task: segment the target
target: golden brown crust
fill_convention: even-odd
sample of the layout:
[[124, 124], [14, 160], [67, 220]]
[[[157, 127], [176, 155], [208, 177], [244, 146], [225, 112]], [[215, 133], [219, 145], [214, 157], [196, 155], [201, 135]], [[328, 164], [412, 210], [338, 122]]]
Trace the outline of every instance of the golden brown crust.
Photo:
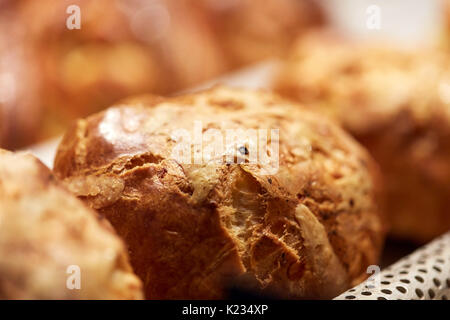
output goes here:
[[[12, 153], [0, 150], [0, 299], [142, 299], [142, 283], [133, 273], [123, 244], [107, 221], [99, 219], [97, 214], [56, 183], [50, 171], [38, 160], [30, 155]], [[78, 266], [80, 271], [81, 289], [69, 289], [66, 285], [73, 272], [68, 266]]]
[[[363, 149], [335, 125], [269, 93], [222, 88], [217, 88], [202, 93], [167, 99], [152, 97], [130, 100], [78, 122], [65, 136], [58, 149], [54, 171], [67, 187], [108, 219], [128, 244], [133, 268], [143, 280], [147, 298], [221, 298], [225, 296], [225, 287], [239, 281], [256, 288], [269, 290], [291, 298], [330, 298], [365, 277], [366, 266], [376, 262], [382, 246], [384, 229], [375, 204], [376, 167]], [[264, 166], [251, 163], [230, 164], [213, 162], [218, 158], [203, 158], [202, 164], [186, 164], [171, 155], [178, 142], [172, 133], [183, 128], [191, 132], [195, 121], [201, 121], [204, 133], [213, 128], [224, 134], [230, 129], [279, 129], [279, 167], [277, 171], [264, 171]], [[249, 156], [235, 150], [253, 143], [248, 137], [239, 136], [237, 144], [224, 150], [244, 159]], [[212, 147], [212, 141], [205, 140], [202, 148]]]
[[450, 61], [444, 53], [436, 51], [424, 51], [410, 52], [383, 46], [358, 45], [329, 35], [314, 34], [297, 42], [275, 85], [278, 92], [323, 112], [336, 119], [369, 150], [380, 165], [385, 177], [386, 211], [391, 221], [393, 236], [420, 242], [428, 241], [450, 228], [450, 116], [449, 73]]

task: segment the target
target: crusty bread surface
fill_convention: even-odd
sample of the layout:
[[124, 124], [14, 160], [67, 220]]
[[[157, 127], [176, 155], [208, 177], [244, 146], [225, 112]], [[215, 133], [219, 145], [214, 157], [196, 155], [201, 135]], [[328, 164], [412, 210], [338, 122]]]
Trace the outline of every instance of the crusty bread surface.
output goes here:
[[[172, 299], [225, 298], [229, 288], [236, 285], [257, 290], [262, 290], [288, 298], [331, 298], [365, 278], [367, 266], [377, 263], [383, 241], [385, 228], [377, 206], [378, 174], [376, 166], [365, 150], [335, 124], [267, 92], [218, 87], [204, 92], [172, 98], [148, 96], [123, 101], [103, 112], [78, 121], [66, 134], [59, 146], [54, 166], [55, 175], [76, 195], [109, 220], [128, 245], [133, 268], [143, 281], [147, 298]], [[267, 149], [263, 153], [271, 156], [269, 161], [251, 161], [255, 139], [244, 131], [239, 133], [233, 143], [227, 144], [227, 133], [241, 130], [267, 129]], [[182, 162], [173, 152], [186, 138], [180, 138], [180, 130], [195, 138], [195, 126], [201, 124], [202, 146], [188, 139], [189, 157]], [[217, 148], [219, 140], [210, 139], [215, 134], [224, 136], [222, 152], [209, 157], [206, 151]], [[203, 157], [197, 158], [199, 149]], [[272, 135], [272, 129], [279, 132]]]

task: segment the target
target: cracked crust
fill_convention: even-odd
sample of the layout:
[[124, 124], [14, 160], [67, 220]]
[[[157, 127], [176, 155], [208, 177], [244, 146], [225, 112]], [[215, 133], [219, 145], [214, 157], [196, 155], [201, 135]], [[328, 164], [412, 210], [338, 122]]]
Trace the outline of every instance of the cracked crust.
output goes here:
[[[30, 155], [0, 151], [0, 299], [142, 299], [142, 283], [133, 273], [123, 244], [107, 221], [99, 219], [97, 214], [57, 184], [49, 170], [38, 160]], [[66, 283], [71, 274], [66, 272], [68, 267], [74, 265], [80, 266], [81, 289], [68, 290]]]
[[338, 121], [369, 150], [382, 169], [385, 183], [386, 213], [390, 220], [392, 236], [419, 242], [427, 242], [450, 229], [450, 72], [450, 61], [444, 52], [432, 51], [422, 51], [410, 52], [382, 46], [361, 46], [330, 35], [314, 33], [298, 42], [281, 71], [275, 86], [279, 93], [329, 115]]
[[[58, 149], [54, 169], [57, 176], [73, 192], [108, 219], [128, 244], [132, 265], [143, 281], [147, 298], [224, 298], [228, 287], [237, 284], [265, 290], [291, 298], [331, 298], [366, 277], [366, 267], [377, 262], [384, 236], [384, 228], [375, 205], [377, 170], [367, 153], [337, 126], [271, 94], [219, 87], [205, 92], [173, 98], [145, 97], [125, 101], [103, 112], [78, 121], [66, 134]], [[171, 155], [176, 143], [173, 132], [180, 129], [193, 130], [194, 121], [201, 121], [204, 135], [212, 127], [224, 134], [226, 129], [279, 129], [279, 168], [272, 172], [249, 161], [252, 139], [240, 134], [235, 146], [226, 145], [225, 153], [234, 152], [234, 160], [240, 158], [245, 162], [229, 164], [215, 162], [216, 158], [204, 158], [203, 164], [182, 164]], [[212, 147], [211, 141], [204, 140], [202, 148]]]

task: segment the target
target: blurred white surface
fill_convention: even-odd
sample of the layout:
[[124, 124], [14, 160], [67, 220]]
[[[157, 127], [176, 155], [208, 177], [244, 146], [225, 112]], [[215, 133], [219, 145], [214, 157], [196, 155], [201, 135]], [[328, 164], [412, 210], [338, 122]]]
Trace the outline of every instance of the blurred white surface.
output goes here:
[[28, 151], [30, 152], [38, 158], [47, 166], [50, 168], [54, 167], [53, 166], [53, 162], [57, 147], [61, 139], [62, 138], [58, 137], [44, 142], [42, 143], [31, 146], [28, 148], [24, 149], [24, 151]]
[[[417, 46], [433, 43], [439, 33], [439, 29], [443, 22], [443, 11], [442, 0], [322, 0], [324, 6], [334, 25], [345, 34], [360, 40], [369, 41], [387, 41], [408, 46]], [[371, 29], [367, 27], [368, 20], [373, 16], [374, 12], [370, 7], [379, 7], [380, 21], [380, 29]]]

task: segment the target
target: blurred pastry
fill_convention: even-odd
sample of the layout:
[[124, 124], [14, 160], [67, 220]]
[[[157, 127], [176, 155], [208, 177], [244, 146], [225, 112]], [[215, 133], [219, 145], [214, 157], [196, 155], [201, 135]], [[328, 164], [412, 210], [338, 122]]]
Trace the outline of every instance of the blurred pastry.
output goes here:
[[380, 165], [385, 178], [386, 210], [392, 225], [391, 236], [420, 242], [425, 242], [450, 229], [450, 61], [445, 53], [430, 50], [408, 51], [384, 46], [355, 44], [328, 34], [312, 34], [299, 41], [284, 65], [275, 85], [278, 92], [335, 118], [369, 150]]
[[193, 6], [198, 6], [205, 12], [219, 40], [228, 59], [230, 59], [233, 66], [240, 66], [264, 59], [284, 55], [294, 39], [308, 29], [322, 25], [324, 21], [324, 15], [319, 2], [308, 0], [232, 0], [228, 1], [216, 0], [191, 0]]
[[103, 112], [78, 121], [66, 134], [58, 149], [54, 167], [55, 173], [71, 191], [109, 220], [128, 245], [133, 268], [143, 281], [147, 298], [168, 299], [196, 299], [225, 298], [230, 286], [237, 285], [265, 291], [289, 298], [330, 298], [365, 278], [367, 266], [376, 263], [383, 243], [384, 229], [375, 200], [378, 184], [376, 167], [364, 149], [338, 127], [295, 104], [287, 102], [269, 93], [223, 88], [219, 87], [205, 92], [173, 98], [145, 97], [123, 101]]
[[38, 127], [43, 111], [41, 106], [39, 76], [36, 57], [31, 53], [30, 46], [25, 40], [24, 31], [22, 27], [14, 23], [16, 16], [14, 11], [10, 10], [6, 2], [0, 2], [0, 146], [8, 148], [13, 148], [35, 142], [37, 137]]
[[[42, 139], [59, 133], [75, 118], [99, 111], [117, 100], [129, 95], [141, 93], [166, 93], [176, 91], [221, 74], [227, 69], [227, 64], [217, 42], [202, 16], [191, 9], [186, 0], [154, 0], [150, 1], [100, 0], [44, 0], [40, 1], [18, 0], [8, 9], [14, 13], [14, 18], [0, 27], [0, 34], [8, 34], [9, 26], [20, 28], [24, 34], [20, 41], [27, 44], [27, 50], [34, 60], [33, 67], [37, 69], [37, 74], [21, 74], [19, 88], [25, 99], [33, 100], [28, 96], [26, 82], [32, 81], [40, 85], [39, 93], [42, 101], [34, 101], [34, 107], [42, 113], [42, 118], [28, 117], [39, 130], [38, 138]], [[71, 6], [79, 6], [81, 16], [79, 29], [69, 29], [66, 24], [73, 11], [66, 11]], [[26, 59], [23, 63], [27, 63], [26, 58], [9, 52], [16, 59]], [[0, 47], [9, 45], [0, 38]], [[26, 107], [19, 104], [18, 108], [24, 113]], [[0, 61], [4, 60], [4, 54], [0, 51]], [[16, 128], [15, 132], [22, 133], [23, 128]], [[37, 137], [24, 131], [24, 135]]]
[[441, 33], [438, 38], [438, 43], [443, 49], [448, 50], [450, 49], [450, 0], [440, 0], [442, 19], [442, 23], [441, 27], [442, 27]]
[[87, 207], [66, 190], [57, 184], [49, 170], [38, 160], [30, 155], [0, 150], [0, 299], [142, 299], [142, 283], [132, 272], [124, 245], [117, 236], [108, 222], [99, 218], [96, 213]]

